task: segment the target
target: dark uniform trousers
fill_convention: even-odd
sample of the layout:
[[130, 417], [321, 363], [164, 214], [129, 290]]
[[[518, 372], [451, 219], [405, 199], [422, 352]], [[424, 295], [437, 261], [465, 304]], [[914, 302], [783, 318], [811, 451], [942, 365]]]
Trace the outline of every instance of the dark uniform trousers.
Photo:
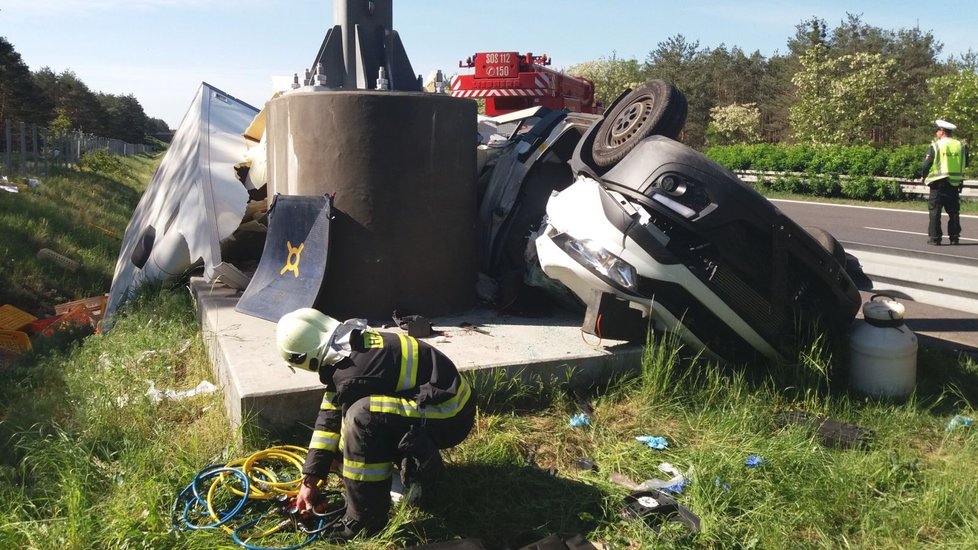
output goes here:
[[355, 522], [367, 530], [379, 529], [385, 523], [391, 506], [390, 489], [394, 463], [400, 463], [404, 457], [398, 447], [411, 428], [419, 425], [438, 449], [446, 449], [460, 444], [469, 433], [474, 421], [476, 399], [470, 397], [456, 415], [446, 418], [423, 418], [404, 414], [397, 401], [387, 396], [371, 396], [360, 399], [347, 409], [343, 421], [341, 445], [343, 456], [343, 478], [347, 502], [346, 520]]
[[928, 201], [929, 218], [928, 233], [929, 239], [934, 242], [939, 242], [942, 237], [941, 219], [942, 209], [948, 213], [947, 234], [952, 241], [958, 239], [961, 231], [960, 218], [960, 198], [961, 186], [951, 186], [947, 178], [931, 182]]
[[369, 329], [351, 335], [351, 354], [331, 368], [320, 369], [320, 380], [327, 385], [302, 474], [325, 478], [333, 463], [342, 459], [342, 474], [347, 502], [345, 525], [352, 531], [377, 531], [386, 523], [391, 504], [390, 491], [394, 464], [407, 466], [403, 473], [412, 474], [441, 450], [461, 443], [472, 429], [477, 404], [473, 390], [446, 356], [427, 344], [403, 334], [381, 333]]

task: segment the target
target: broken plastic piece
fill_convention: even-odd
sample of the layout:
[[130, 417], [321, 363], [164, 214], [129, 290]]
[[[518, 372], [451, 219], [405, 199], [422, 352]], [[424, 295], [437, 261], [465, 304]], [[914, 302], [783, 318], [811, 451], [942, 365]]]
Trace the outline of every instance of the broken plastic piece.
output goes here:
[[973, 418], [967, 417], [960, 415], [955, 415], [947, 425], [946, 431], [951, 431], [959, 427], [969, 427], [973, 425]]
[[161, 391], [156, 389], [153, 381], [149, 381], [149, 388], [146, 393], [156, 404], [165, 399], [176, 401], [189, 398], [201, 394], [209, 394], [219, 389], [213, 384], [205, 380], [199, 383], [196, 387], [190, 390], [178, 391], [165, 389]]
[[28, 352], [32, 350], [30, 339], [26, 333], [13, 330], [4, 330], [0, 329], [0, 349], [7, 350], [16, 355], [21, 353]]
[[660, 470], [673, 476], [670, 480], [652, 479], [647, 480], [637, 485], [637, 490], [641, 490], [645, 491], [652, 490], [660, 490], [668, 493], [677, 494], [681, 494], [688, 483], [687, 477], [680, 471], [670, 463], [662, 463], [658, 466]]
[[636, 440], [644, 443], [652, 449], [661, 450], [668, 448], [669, 444], [665, 437], [659, 436], [641, 435], [643, 436], [635, 436]]
[[36, 317], [14, 306], [7, 304], [0, 307], [0, 329], [13, 330], [17, 330], [30, 323], [37, 320]]
[[766, 461], [763, 457], [756, 455], [749, 455], [744, 464], [750, 468], [757, 468], [766, 465]]
[[576, 465], [579, 469], [588, 471], [597, 472], [599, 467], [590, 459], [582, 457], [577, 460]]
[[246, 289], [250, 281], [250, 277], [242, 272], [234, 266], [225, 262], [221, 262], [215, 266], [216, 279], [220, 279], [225, 285], [233, 289], [240, 290]]
[[586, 414], [582, 413], [578, 413], [571, 417], [570, 422], [571, 427], [589, 427], [591, 423], [590, 417]]
[[93, 323], [96, 323], [103, 318], [105, 308], [107, 303], [108, 295], [104, 295], [91, 297], [55, 305], [55, 311], [56, 315], [64, 315], [79, 308], [83, 308]]

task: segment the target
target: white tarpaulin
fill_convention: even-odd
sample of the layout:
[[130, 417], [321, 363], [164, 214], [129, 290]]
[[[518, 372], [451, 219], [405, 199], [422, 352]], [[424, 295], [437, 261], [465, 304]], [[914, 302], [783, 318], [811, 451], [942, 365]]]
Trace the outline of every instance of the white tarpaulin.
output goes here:
[[184, 117], [158, 169], [135, 210], [126, 230], [117, 263], [106, 309], [106, 315], [113, 314], [143, 283], [176, 279], [195, 263], [202, 262], [207, 280], [215, 278], [215, 267], [221, 263], [220, 242], [230, 236], [240, 225], [248, 200], [247, 190], [235, 176], [234, 165], [244, 159], [247, 146], [242, 136], [259, 110], [203, 82]]

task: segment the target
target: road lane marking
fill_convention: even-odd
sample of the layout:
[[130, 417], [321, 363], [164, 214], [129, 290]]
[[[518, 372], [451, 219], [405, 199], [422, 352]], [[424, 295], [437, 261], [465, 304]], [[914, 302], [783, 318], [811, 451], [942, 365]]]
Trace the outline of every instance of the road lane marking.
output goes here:
[[[914, 235], [923, 236], [929, 235], [926, 233], [892, 229], [885, 228], [869, 227], [864, 227], [864, 229], [881, 231]], [[960, 240], [965, 241], [969, 241], [978, 242], [978, 239], [972, 238], [963, 237], [959, 237]]]
[[[908, 210], [902, 209], [867, 206], [819, 202], [784, 199], [767, 199], [771, 202], [779, 202], [820, 206], [828, 206], [874, 210], [905, 213], [910, 213], [928, 215], [927, 211]], [[963, 218], [978, 219], [978, 215], [967, 215], [963, 214], [959, 216]]]
[[[838, 240], [848, 252], [858, 257], [859, 250], [853, 251], [848, 249], [850, 246], [863, 247], [867, 249], [882, 249], [916, 254], [925, 253], [931, 256], [942, 256], [950, 258], [955, 258], [974, 262], [976, 258], [972, 257], [944, 253], [929, 249], [925, 251], [917, 249], [910, 249], [898, 247], [852, 241]], [[947, 249], [953, 249], [954, 247], [945, 245], [938, 248]]]

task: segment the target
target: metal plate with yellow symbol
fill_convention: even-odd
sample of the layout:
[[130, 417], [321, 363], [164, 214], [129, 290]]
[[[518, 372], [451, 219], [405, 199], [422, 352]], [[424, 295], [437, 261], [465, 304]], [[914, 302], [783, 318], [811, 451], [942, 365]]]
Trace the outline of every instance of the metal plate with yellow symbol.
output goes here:
[[327, 267], [332, 201], [330, 196], [277, 195], [269, 212], [269, 225], [264, 248], [258, 269], [235, 308], [239, 312], [276, 322], [286, 313], [304, 307], [312, 307], [320, 291]]

